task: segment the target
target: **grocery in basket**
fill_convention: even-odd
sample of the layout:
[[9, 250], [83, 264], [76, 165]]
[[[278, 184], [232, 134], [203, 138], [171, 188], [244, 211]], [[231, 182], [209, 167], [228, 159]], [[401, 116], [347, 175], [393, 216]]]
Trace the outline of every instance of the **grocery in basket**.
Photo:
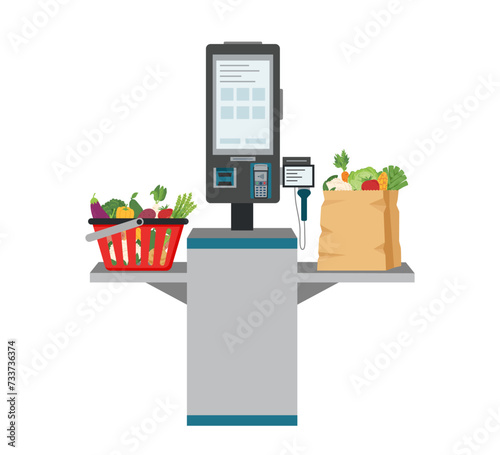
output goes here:
[[173, 209], [163, 202], [167, 194], [167, 189], [159, 185], [150, 192], [154, 202], [150, 208], [143, 209], [137, 200], [138, 192], [133, 193], [128, 204], [120, 199], [111, 199], [102, 205], [94, 195], [91, 200], [91, 210], [92, 218], [88, 221], [94, 228], [95, 233], [87, 235], [87, 241], [97, 240], [105, 266], [109, 270], [169, 270], [172, 266], [183, 226], [188, 223], [187, 216], [196, 208], [196, 204], [192, 201], [192, 193], [179, 195]]

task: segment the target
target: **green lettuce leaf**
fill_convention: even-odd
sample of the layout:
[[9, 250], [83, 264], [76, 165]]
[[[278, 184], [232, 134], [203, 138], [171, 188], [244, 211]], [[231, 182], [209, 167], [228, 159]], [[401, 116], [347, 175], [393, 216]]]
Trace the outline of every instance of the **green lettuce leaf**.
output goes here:
[[357, 191], [361, 190], [361, 187], [364, 181], [371, 180], [377, 180], [379, 173], [372, 167], [367, 167], [350, 173], [348, 179], [348, 183], [352, 185], [353, 190], [357, 190]]

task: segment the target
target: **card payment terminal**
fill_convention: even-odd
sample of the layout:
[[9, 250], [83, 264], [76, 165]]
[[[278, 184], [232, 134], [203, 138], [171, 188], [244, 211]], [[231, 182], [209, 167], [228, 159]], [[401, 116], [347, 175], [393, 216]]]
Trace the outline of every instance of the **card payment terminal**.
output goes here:
[[255, 164], [253, 167], [254, 193], [254, 198], [259, 199], [266, 199], [268, 196], [269, 169], [267, 164]]

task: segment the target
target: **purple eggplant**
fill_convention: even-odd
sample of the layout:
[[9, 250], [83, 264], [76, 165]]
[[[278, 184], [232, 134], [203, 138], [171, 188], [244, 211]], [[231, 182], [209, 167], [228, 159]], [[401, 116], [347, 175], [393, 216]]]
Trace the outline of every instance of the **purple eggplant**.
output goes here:
[[156, 211], [155, 213], [154, 209], [144, 209], [138, 216], [138, 218], [144, 218], [148, 219], [157, 217], [156, 216]]
[[109, 218], [109, 216], [104, 210], [101, 206], [97, 198], [95, 198], [95, 192], [91, 201], [91, 213], [93, 218]]

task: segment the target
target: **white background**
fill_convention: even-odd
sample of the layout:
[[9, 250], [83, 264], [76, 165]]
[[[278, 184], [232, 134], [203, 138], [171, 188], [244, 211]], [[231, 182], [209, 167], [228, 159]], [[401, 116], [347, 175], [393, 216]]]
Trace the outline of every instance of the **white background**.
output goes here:
[[[36, 0], [2, 2], [0, 17], [1, 182], [0, 255], [2, 341], [15, 336], [23, 369], [19, 387], [18, 453], [85, 454], [232, 454], [339, 453], [428, 454], [471, 453], [494, 454], [500, 450], [500, 432], [480, 430], [500, 405], [498, 266], [498, 222], [500, 86], [478, 92], [483, 100], [472, 99], [481, 77], [500, 81], [498, 2], [481, 0], [475, 2], [403, 0], [387, 26], [376, 27], [372, 14], [389, 8], [389, 1], [231, 1], [69, 1], [34, 36], [15, 47], [11, 39], [42, 9]], [[167, 201], [173, 204], [178, 193], [193, 191], [200, 202], [181, 241], [177, 259], [186, 260], [185, 239], [192, 227], [229, 226], [229, 207], [203, 204], [205, 156], [205, 45], [230, 40], [259, 40], [281, 46], [281, 85], [286, 96], [281, 155], [310, 155], [316, 167], [318, 185], [311, 196], [306, 251], [299, 253], [299, 260], [313, 260], [317, 253], [322, 181], [334, 173], [333, 156], [345, 148], [351, 157], [351, 170], [414, 161], [413, 169], [406, 165], [410, 185], [400, 192], [402, 258], [416, 271], [416, 284], [340, 284], [299, 306], [299, 427], [186, 428], [186, 306], [146, 285], [131, 285], [116, 294], [100, 313], [91, 313], [87, 301], [109, 295], [108, 285], [89, 284], [89, 272], [99, 259], [98, 246], [85, 242], [90, 199], [95, 191], [101, 203], [115, 196], [125, 200], [136, 190], [143, 206], [153, 203], [149, 192], [159, 183], [168, 187]], [[116, 129], [59, 180], [52, 165], [66, 161], [68, 150], [84, 139], [83, 131], [110, 117]], [[158, 65], [170, 74], [123, 120], [110, 109], [114, 101], [140, 84], [148, 68]], [[381, 360], [382, 346], [406, 330], [413, 340], [374, 380], [357, 391], [351, 375], [363, 376], [366, 361]], [[280, 204], [255, 209], [257, 227], [297, 227], [291, 190], [283, 190]], [[413, 324], [415, 311], [423, 310], [447, 288], [446, 280], [455, 280], [467, 287], [425, 327]], [[120, 442], [133, 427], [150, 424], [159, 400], [168, 399], [178, 407], [137, 445]], [[416, 142], [430, 138], [434, 128], [441, 128], [447, 136], [428, 156], [418, 152]], [[465, 99], [471, 109], [466, 120], [451, 122], [442, 117]], [[51, 338], [71, 324], [79, 333], [54, 352]], [[349, 60], [341, 49], [342, 42], [352, 46], [367, 27], [371, 35]], [[482, 443], [467, 451], [462, 438], [474, 435]], [[8, 424], [2, 410], [2, 430]]]

